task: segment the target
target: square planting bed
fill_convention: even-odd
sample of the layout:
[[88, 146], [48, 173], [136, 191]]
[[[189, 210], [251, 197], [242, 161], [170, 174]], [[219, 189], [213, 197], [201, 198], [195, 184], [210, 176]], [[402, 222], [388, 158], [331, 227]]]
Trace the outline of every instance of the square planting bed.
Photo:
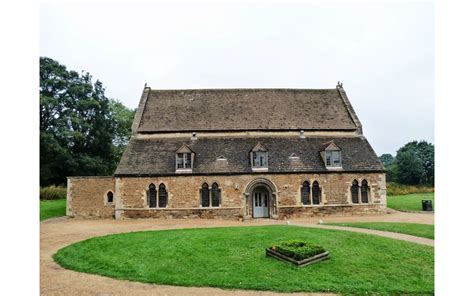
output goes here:
[[266, 255], [283, 261], [292, 263], [300, 267], [325, 260], [329, 258], [329, 252], [321, 247], [314, 244], [301, 241], [289, 241], [287, 242], [283, 242], [266, 249]]

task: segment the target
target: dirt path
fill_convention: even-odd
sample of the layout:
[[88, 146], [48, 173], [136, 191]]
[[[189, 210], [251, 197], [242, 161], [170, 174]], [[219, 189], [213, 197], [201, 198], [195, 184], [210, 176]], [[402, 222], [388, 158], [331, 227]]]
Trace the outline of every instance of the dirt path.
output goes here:
[[[150, 219], [117, 221], [113, 220], [85, 220], [77, 219], [57, 218], [44, 221], [40, 223], [40, 281], [41, 295], [285, 295], [280, 293], [236, 290], [224, 290], [216, 288], [204, 288], [157, 285], [118, 280], [101, 276], [81, 273], [64, 269], [53, 261], [52, 256], [57, 250], [72, 243], [92, 237], [115, 233], [146, 230], [160, 230], [167, 229], [213, 227], [240, 226], [286, 224], [286, 221], [270, 220], [256, 220], [243, 222], [222, 220], [202, 220], [198, 219], [188, 220], [160, 220]], [[327, 218], [323, 222], [378, 221], [405, 222], [433, 224], [434, 220], [433, 215], [424, 214], [398, 213], [393, 214], [358, 217], [341, 217]], [[317, 219], [297, 219], [291, 220], [291, 224], [317, 227], [322, 227], [317, 225]], [[308, 293], [295, 293], [291, 295], [332, 295], [334, 294]], [[355, 230], [351, 227], [350, 232]]]

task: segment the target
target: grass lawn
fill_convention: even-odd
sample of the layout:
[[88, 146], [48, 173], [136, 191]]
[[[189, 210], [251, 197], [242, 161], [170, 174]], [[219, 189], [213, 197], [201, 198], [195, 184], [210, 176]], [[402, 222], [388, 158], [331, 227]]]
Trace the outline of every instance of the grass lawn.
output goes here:
[[427, 238], [434, 239], [434, 225], [410, 223], [383, 222], [355, 222], [353, 223], [329, 223], [326, 225], [332, 225], [353, 227], [371, 229], [400, 233], [412, 235]]
[[433, 210], [435, 210], [434, 199], [434, 193], [417, 193], [419, 194], [397, 195], [391, 196], [387, 196], [387, 206], [392, 209], [406, 211], [422, 211], [422, 204], [421, 200], [428, 199], [432, 200]]
[[[434, 248], [417, 244], [364, 234], [332, 230], [309, 228], [287, 225], [275, 225], [273, 226], [214, 228], [136, 232], [98, 237], [73, 244], [58, 251], [53, 257], [62, 266], [69, 269], [121, 279], [151, 283], [186, 286], [207, 286], [234, 289], [268, 290], [284, 292], [306, 291], [311, 292], [321, 291], [348, 294], [434, 294]], [[304, 267], [299, 267], [265, 256], [265, 248], [275, 243], [290, 239], [298, 239], [316, 243], [329, 251], [331, 259]]]
[[61, 199], [59, 200], [52, 200], [40, 201], [40, 221], [51, 218], [56, 217], [64, 216], [66, 213], [66, 199]]

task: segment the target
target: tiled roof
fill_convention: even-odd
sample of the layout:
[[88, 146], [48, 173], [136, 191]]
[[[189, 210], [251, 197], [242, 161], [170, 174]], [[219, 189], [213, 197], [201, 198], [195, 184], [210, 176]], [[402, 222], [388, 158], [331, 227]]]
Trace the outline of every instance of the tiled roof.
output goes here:
[[[333, 138], [323, 137], [307, 137], [303, 139], [296, 137], [270, 137], [248, 138], [201, 138], [194, 140], [187, 138], [154, 138], [144, 139], [132, 137], [114, 175], [175, 175], [175, 153], [184, 143], [195, 153], [193, 174], [252, 173], [250, 162], [250, 151], [259, 143], [268, 150], [268, 173], [301, 172], [327, 172], [320, 155], [320, 150], [324, 143], [333, 140], [336, 145], [341, 148], [342, 158], [342, 171], [383, 171], [383, 167], [372, 148], [363, 136]], [[294, 153], [298, 158], [289, 158]], [[218, 160], [219, 156], [224, 156], [224, 160]]]
[[173, 90], [152, 90], [148, 88], [144, 92], [135, 124], [139, 133], [190, 131], [217, 131], [258, 130], [357, 130], [355, 115], [351, 116], [350, 112], [355, 114], [347, 99], [343, 98], [341, 94], [342, 89], [219, 89]]

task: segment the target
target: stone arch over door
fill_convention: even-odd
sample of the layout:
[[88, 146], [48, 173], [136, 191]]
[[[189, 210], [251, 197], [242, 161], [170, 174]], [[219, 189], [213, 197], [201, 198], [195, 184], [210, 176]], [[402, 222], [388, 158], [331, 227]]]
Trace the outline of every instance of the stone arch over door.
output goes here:
[[277, 199], [277, 188], [273, 182], [265, 178], [256, 178], [247, 184], [246, 188], [244, 192], [244, 198], [245, 204], [243, 216], [246, 218], [252, 218], [252, 194], [254, 190], [260, 187], [263, 187], [267, 189], [269, 193], [269, 218], [278, 218]]

